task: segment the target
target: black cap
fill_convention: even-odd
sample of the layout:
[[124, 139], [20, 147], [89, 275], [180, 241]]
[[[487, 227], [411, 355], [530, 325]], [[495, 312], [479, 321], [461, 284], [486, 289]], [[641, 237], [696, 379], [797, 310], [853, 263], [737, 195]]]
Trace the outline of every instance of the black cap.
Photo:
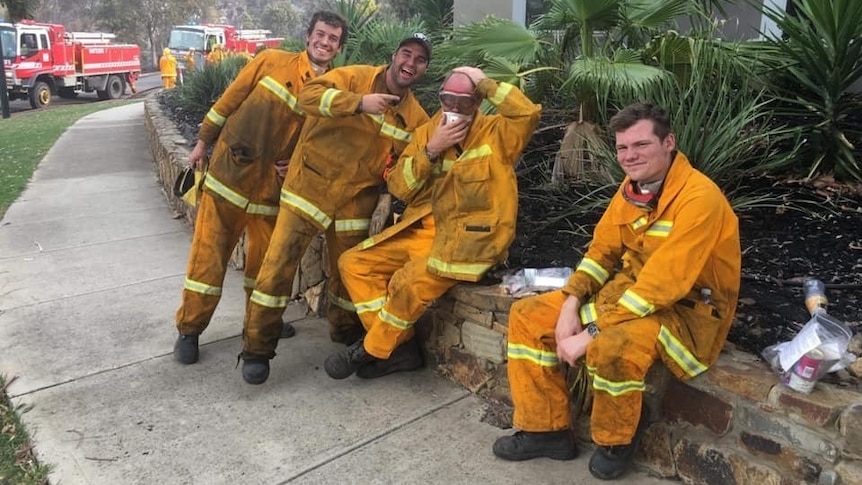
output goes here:
[[429, 63], [431, 59], [432, 49], [431, 44], [429, 39], [424, 33], [416, 32], [405, 38], [399, 43], [398, 50], [406, 44], [415, 42], [421, 44], [425, 49]]

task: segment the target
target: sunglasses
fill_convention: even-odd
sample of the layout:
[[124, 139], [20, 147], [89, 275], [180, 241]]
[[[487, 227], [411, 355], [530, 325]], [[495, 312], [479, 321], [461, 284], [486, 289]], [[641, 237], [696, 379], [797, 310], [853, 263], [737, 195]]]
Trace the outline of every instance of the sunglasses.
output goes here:
[[446, 91], [440, 91], [439, 98], [441, 103], [444, 107], [451, 108], [456, 107], [461, 111], [467, 111], [471, 110], [476, 106], [478, 101], [474, 95], [466, 94], [459, 94]]

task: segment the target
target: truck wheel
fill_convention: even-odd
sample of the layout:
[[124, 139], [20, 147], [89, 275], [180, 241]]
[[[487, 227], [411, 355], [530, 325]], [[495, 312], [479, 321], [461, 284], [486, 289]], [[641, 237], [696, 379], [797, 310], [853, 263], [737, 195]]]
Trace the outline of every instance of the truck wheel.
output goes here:
[[58, 89], [58, 94], [61, 98], [66, 99], [72, 99], [76, 98], [78, 94], [73, 87], [62, 87]]
[[30, 104], [32, 108], [40, 108], [48, 106], [50, 104], [52, 95], [49, 85], [41, 81], [37, 81], [29, 93]]
[[116, 75], [111, 75], [108, 79], [105, 91], [97, 91], [98, 98], [101, 100], [117, 99], [121, 97], [125, 88], [122, 78]]

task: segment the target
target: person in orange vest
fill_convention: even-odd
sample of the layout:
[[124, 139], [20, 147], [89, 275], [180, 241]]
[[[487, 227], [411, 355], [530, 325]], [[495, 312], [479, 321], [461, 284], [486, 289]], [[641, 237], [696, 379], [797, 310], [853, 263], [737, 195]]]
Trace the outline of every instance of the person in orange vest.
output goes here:
[[361, 337], [361, 326], [354, 307], [341, 281], [337, 261], [343, 252], [359, 243], [368, 236], [372, 214], [379, 199], [387, 155], [398, 155], [410, 141], [413, 130], [425, 123], [428, 116], [410, 89], [425, 74], [431, 54], [431, 43], [424, 34], [417, 33], [402, 40], [387, 66], [353, 65], [336, 68], [305, 84], [298, 97], [299, 107], [309, 118], [302, 131], [281, 190], [281, 205], [275, 228], [252, 292], [245, 318], [242, 377], [249, 384], [261, 384], [267, 380], [279, 337], [282, 316], [290, 298], [292, 283], [302, 256], [319, 233], [325, 233], [329, 257], [328, 304], [327, 314], [331, 340], [349, 345]]
[[207, 57], [207, 63], [212, 64], [216, 64], [224, 60], [227, 56], [227, 52], [223, 48], [222, 44], [215, 44], [212, 49], [210, 53]]
[[[515, 86], [490, 79], [477, 67], [461, 66], [449, 73], [438, 92], [442, 110], [414, 132], [412, 140], [393, 167], [384, 174], [392, 194], [407, 203], [407, 208], [397, 224], [344, 253], [338, 261], [342, 278], [367, 334], [355, 344], [327, 357], [323, 369], [333, 379], [345, 379], [354, 373], [361, 378], [376, 378], [393, 372], [417, 369], [422, 364], [421, 351], [414, 335], [414, 325], [431, 303], [460, 281], [478, 282], [492, 266], [504, 260], [515, 234], [518, 194], [514, 166], [540, 120], [541, 106], [534, 103]], [[496, 114], [485, 115], [478, 110], [484, 99], [496, 107]]]
[[705, 372], [718, 359], [736, 312], [741, 276], [741, 255], [738, 219], [718, 185], [696, 169], [676, 146], [668, 112], [655, 105], [636, 102], [613, 115], [608, 126], [615, 135], [616, 158], [626, 176], [594, 230], [593, 241], [564, 288], [517, 301], [510, 308], [507, 340], [508, 372], [514, 406], [513, 425], [521, 430], [495, 440], [492, 453], [505, 460], [518, 461], [543, 457], [561, 460], [573, 459], [579, 454], [571, 433], [570, 393], [560, 364], [584, 365], [591, 378], [593, 399], [589, 425], [592, 439], [597, 446], [589, 461], [589, 472], [601, 480], [619, 479], [628, 469], [650, 418], [643, 401], [646, 373], [659, 360], [679, 379], [690, 379]]
[[190, 46], [188, 53], [184, 56], [185, 70], [188, 73], [193, 72], [195, 68], [195, 48]]
[[[243, 68], [206, 115], [198, 133], [198, 140], [189, 156], [190, 165], [199, 170], [207, 169], [202, 185], [180, 308], [176, 314], [177, 339], [174, 348], [174, 359], [183, 364], [193, 364], [199, 360], [199, 338], [208, 326], [220, 300], [228, 261], [242, 233], [246, 232], [246, 257], [244, 267], [246, 297], [250, 296], [262, 260], [273, 232], [279, 210], [279, 198], [287, 167], [306, 119], [306, 112], [298, 106], [297, 96], [303, 85], [328, 71], [331, 61], [341, 50], [348, 35], [348, 24], [339, 14], [320, 10], [313, 15], [307, 31], [307, 49], [299, 54], [273, 48], [263, 52]], [[280, 336], [286, 338], [296, 333], [291, 324], [278, 322]], [[212, 146], [212, 156], [206, 156]]]
[[175, 87], [177, 75], [177, 61], [171, 52], [169, 48], [164, 48], [159, 63], [159, 67], [163, 83], [163, 89], [171, 89]]

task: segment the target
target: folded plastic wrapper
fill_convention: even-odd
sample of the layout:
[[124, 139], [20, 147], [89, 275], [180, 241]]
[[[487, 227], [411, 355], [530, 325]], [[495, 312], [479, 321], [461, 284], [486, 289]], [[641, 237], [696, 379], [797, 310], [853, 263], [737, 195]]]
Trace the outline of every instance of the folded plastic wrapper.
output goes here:
[[783, 376], [790, 372], [802, 356], [815, 349], [820, 350], [823, 354], [824, 358], [814, 379], [819, 379], [828, 373], [843, 369], [856, 360], [856, 356], [848, 351], [849, 343], [852, 337], [852, 331], [842, 322], [824, 312], [816, 312], [791, 341], [783, 342], [770, 346], [762, 351], [762, 355], [772, 369]]
[[555, 290], [564, 287], [573, 271], [571, 268], [564, 268], [527, 268], [521, 269], [511, 274], [503, 275], [501, 285], [508, 294], [516, 298], [534, 295], [543, 292]]

